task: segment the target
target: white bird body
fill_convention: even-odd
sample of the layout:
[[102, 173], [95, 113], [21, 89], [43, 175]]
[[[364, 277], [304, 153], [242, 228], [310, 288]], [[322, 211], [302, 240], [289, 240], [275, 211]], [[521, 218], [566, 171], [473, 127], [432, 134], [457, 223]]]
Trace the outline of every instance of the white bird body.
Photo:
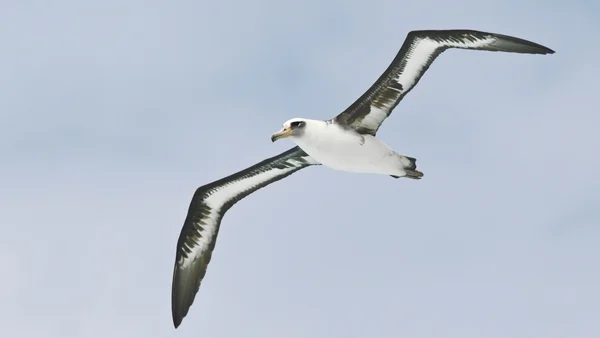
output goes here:
[[301, 135], [288, 137], [298, 146], [316, 161], [329, 168], [348, 172], [359, 173], [383, 174], [401, 177], [407, 175], [406, 169], [414, 166], [410, 159], [397, 153], [382, 141], [369, 134], [361, 134], [350, 128], [345, 128], [334, 122], [303, 119], [293, 119], [283, 124], [288, 127], [292, 121], [305, 121], [306, 125]]

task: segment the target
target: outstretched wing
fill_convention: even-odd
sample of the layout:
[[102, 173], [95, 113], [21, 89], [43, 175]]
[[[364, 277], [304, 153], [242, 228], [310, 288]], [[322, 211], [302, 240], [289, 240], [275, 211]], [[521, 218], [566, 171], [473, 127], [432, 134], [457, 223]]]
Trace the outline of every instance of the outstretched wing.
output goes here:
[[201, 282], [205, 275], [216, 241], [221, 221], [227, 210], [240, 200], [253, 192], [308, 166], [319, 164], [297, 146], [287, 151], [227, 177], [198, 188], [193, 197], [177, 244], [176, 259], [174, 269], [172, 289], [172, 313], [174, 326], [178, 327], [190, 308], [199, 289]]
[[469, 30], [424, 30], [409, 32], [399, 52], [383, 74], [379, 78], [362, 96], [343, 112], [335, 118], [336, 122], [351, 126], [360, 132], [375, 135], [380, 126], [406, 94], [410, 92], [433, 62], [444, 50], [451, 48], [468, 49], [533, 54], [551, 54], [555, 51], [533, 42], [514, 37], [498, 34]]

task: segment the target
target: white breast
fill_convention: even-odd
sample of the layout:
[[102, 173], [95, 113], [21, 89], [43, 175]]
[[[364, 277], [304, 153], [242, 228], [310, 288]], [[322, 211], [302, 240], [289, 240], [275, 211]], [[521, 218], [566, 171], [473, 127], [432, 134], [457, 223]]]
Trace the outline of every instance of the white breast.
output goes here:
[[403, 173], [399, 157], [390, 147], [371, 135], [362, 135], [352, 130], [345, 129], [334, 123], [329, 124], [323, 121], [312, 121], [306, 125], [304, 134], [300, 137], [291, 137], [294, 142], [313, 158], [328, 167], [338, 170], [360, 173], [372, 173], [396, 175]]

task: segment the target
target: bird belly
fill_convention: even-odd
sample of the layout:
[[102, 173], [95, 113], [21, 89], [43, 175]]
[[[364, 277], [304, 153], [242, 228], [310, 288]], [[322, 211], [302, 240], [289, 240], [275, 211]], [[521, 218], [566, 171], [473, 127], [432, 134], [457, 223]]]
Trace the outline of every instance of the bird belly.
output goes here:
[[306, 135], [303, 138], [295, 140], [296, 144], [312, 157], [323, 165], [336, 170], [358, 173], [370, 173], [392, 175], [404, 175], [404, 173], [401, 161], [397, 153], [381, 141], [370, 135], [363, 135], [353, 132], [341, 132], [339, 133], [330, 133], [319, 135]]

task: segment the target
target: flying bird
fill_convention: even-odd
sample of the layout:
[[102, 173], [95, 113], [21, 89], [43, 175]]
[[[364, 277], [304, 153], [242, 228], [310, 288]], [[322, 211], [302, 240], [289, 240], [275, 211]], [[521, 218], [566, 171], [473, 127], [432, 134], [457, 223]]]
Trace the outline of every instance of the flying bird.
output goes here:
[[242, 199], [255, 191], [307, 167], [321, 165], [337, 170], [359, 173], [383, 174], [396, 178], [422, 179], [423, 173], [417, 170], [416, 159], [396, 152], [376, 137], [377, 130], [406, 94], [412, 90], [435, 59], [444, 51], [451, 48], [530, 54], [554, 54], [553, 50], [533, 42], [510, 36], [472, 30], [423, 30], [409, 32], [399, 51], [389, 66], [370, 88], [348, 108], [334, 118], [327, 120], [317, 120], [294, 118], [285, 122], [282, 129], [271, 136], [271, 141], [287, 138], [296, 144], [293, 148], [231, 175], [200, 187], [195, 191], [177, 243], [172, 286], [172, 315], [175, 328], [179, 326], [192, 304], [204, 277], [214, 249], [222, 218], [228, 209]]

